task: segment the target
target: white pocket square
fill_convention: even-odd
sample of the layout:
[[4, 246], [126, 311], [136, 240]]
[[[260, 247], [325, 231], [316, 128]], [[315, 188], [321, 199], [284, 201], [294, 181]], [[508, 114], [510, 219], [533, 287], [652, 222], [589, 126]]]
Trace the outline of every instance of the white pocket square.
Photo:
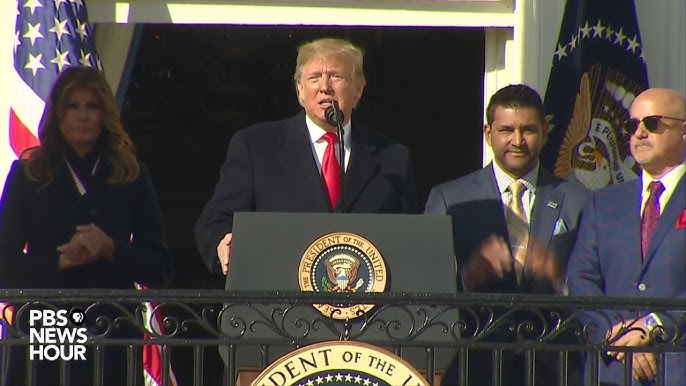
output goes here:
[[563, 219], [558, 219], [556, 223], [554, 228], [553, 235], [556, 236], [564, 233], [568, 231], [568, 229]]

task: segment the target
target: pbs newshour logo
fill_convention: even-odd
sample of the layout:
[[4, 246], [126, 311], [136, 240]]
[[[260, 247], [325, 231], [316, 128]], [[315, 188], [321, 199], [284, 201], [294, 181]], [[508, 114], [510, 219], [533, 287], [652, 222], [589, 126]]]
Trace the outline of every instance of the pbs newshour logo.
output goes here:
[[69, 311], [63, 309], [57, 310], [29, 310], [30, 354], [30, 360], [45, 360], [49, 361], [64, 360], [85, 360], [85, 354], [86, 348], [83, 344], [87, 341], [86, 328], [81, 326], [85, 323], [85, 314], [82, 310], [75, 308]]

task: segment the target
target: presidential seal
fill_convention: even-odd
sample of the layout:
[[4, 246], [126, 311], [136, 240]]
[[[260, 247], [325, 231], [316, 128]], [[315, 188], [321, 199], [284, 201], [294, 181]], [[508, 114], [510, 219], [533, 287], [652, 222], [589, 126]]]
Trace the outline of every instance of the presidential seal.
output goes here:
[[[387, 272], [386, 265], [377, 248], [368, 240], [356, 234], [344, 232], [336, 232], [321, 236], [308, 246], [300, 261], [298, 272], [299, 276], [299, 286], [302, 291], [352, 293], [382, 292], [386, 289], [387, 279]], [[313, 305], [324, 315], [343, 320], [357, 318], [372, 308], [371, 304], [360, 304], [348, 306], [321, 304]]]
[[284, 355], [267, 368], [253, 381], [252, 386], [280, 386], [291, 385], [298, 386], [321, 385], [411, 386], [428, 386], [429, 384], [420, 373], [404, 360], [389, 352], [368, 344], [350, 341], [334, 341], [313, 344]]

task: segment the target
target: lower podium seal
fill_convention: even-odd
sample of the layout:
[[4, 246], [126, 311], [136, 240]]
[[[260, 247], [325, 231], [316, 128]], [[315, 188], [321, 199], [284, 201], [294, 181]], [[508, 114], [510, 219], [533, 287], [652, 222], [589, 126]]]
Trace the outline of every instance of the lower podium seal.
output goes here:
[[286, 354], [273, 363], [260, 374], [251, 385], [256, 386], [313, 386], [317, 385], [342, 386], [348, 385], [367, 386], [430, 386], [418, 371], [401, 358], [380, 348], [365, 343], [350, 341], [329, 341], [310, 345]]

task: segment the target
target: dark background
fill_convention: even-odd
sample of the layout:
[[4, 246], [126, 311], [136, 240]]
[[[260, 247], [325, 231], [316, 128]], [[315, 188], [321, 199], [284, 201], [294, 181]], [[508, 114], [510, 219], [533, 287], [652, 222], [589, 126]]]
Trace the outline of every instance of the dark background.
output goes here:
[[293, 77], [297, 48], [301, 43], [326, 36], [347, 38], [365, 50], [365, 71], [367, 85], [356, 114], [369, 127], [384, 133], [409, 147], [414, 159], [419, 202], [422, 206], [432, 186], [463, 175], [481, 167], [484, 58], [484, 30], [480, 28], [418, 28], [153, 25], [149, 24], [143, 27], [122, 109], [124, 124], [136, 143], [139, 159], [149, 166], [164, 216], [169, 243], [176, 260], [176, 273], [171, 288], [224, 288], [224, 277], [210, 277], [196, 249], [193, 233], [194, 223], [213, 191], [230, 137], [239, 129], [260, 121], [285, 119], [300, 111], [295, 92]]
[[[123, 123], [136, 143], [139, 159], [148, 165], [163, 213], [170, 247], [175, 259], [176, 272], [170, 288], [224, 288], [224, 277], [209, 275], [195, 247], [193, 232], [194, 223], [213, 192], [230, 138], [239, 129], [261, 121], [285, 119], [299, 112], [293, 80], [297, 48], [301, 43], [326, 36], [347, 38], [365, 50], [366, 88], [356, 113], [365, 124], [408, 146], [414, 158], [419, 203], [422, 207], [432, 186], [481, 168], [484, 58], [484, 30], [480, 28], [342, 28], [320, 27], [143, 25], [122, 108]], [[179, 384], [190, 384], [193, 352], [182, 347], [171, 354]], [[215, 347], [205, 347], [205, 384], [220, 384], [222, 364]], [[204, 332], [188, 331], [193, 336]]]

